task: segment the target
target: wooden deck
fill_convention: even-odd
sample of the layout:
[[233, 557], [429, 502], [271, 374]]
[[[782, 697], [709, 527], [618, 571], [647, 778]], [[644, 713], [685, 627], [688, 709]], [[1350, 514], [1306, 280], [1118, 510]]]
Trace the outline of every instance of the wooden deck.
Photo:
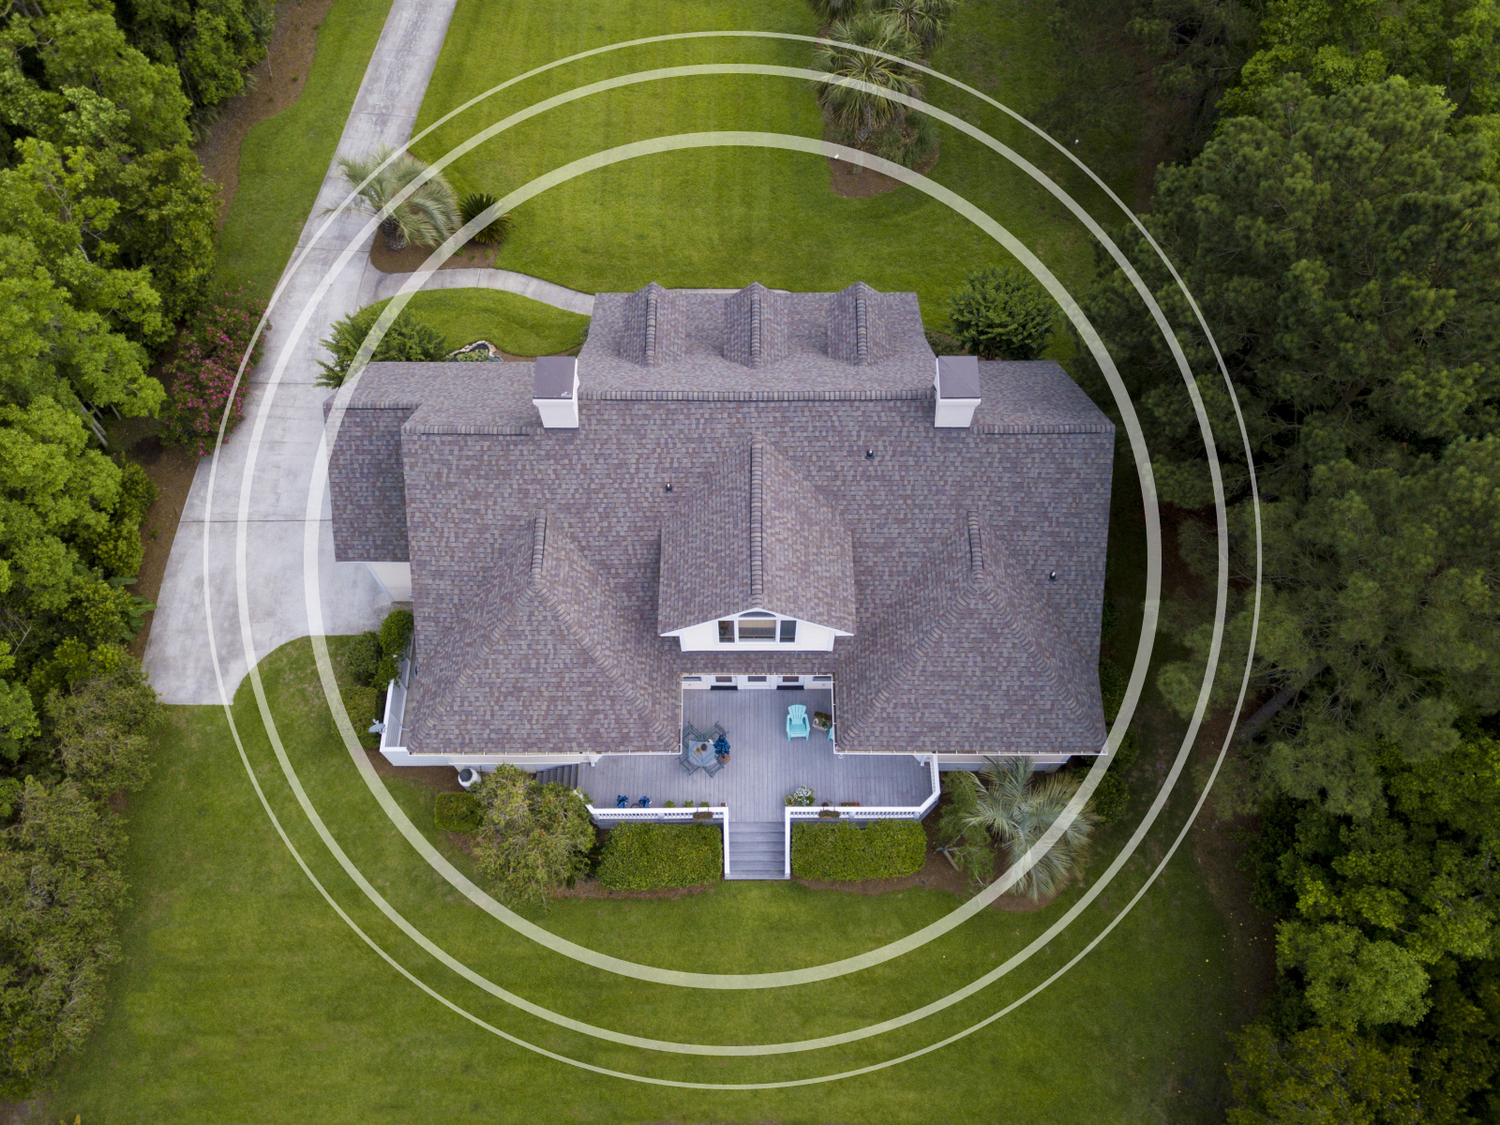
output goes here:
[[785, 797], [801, 784], [813, 787], [816, 803], [857, 801], [863, 806], [915, 806], [924, 803], [931, 791], [931, 771], [911, 757], [835, 756], [825, 733], [814, 729], [808, 739], [787, 740], [785, 726], [788, 705], [805, 704], [809, 713], [832, 710], [831, 691], [735, 690], [729, 691], [684, 690], [683, 723], [705, 729], [721, 723], [732, 747], [730, 762], [712, 779], [703, 771], [686, 774], [675, 757], [663, 755], [620, 755], [604, 757], [597, 766], [579, 766], [578, 784], [598, 807], [613, 807], [618, 794], [635, 801], [646, 795], [657, 809], [670, 800], [680, 806], [701, 801], [729, 804], [731, 820], [781, 821]]

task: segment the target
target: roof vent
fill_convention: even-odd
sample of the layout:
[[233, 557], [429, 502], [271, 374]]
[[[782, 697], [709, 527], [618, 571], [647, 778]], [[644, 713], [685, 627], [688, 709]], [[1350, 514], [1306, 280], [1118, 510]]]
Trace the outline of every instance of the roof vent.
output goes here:
[[936, 359], [934, 385], [936, 392], [935, 426], [939, 428], [968, 428], [972, 423], [974, 413], [981, 401], [978, 358], [970, 356], [943, 356]]
[[577, 429], [579, 425], [577, 359], [569, 356], [550, 356], [536, 359], [534, 370], [533, 403], [537, 410], [546, 429]]

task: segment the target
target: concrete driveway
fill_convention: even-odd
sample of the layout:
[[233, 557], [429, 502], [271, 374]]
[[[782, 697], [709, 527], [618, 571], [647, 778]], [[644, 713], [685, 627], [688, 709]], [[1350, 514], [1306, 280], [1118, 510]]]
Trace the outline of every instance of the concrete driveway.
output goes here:
[[[346, 212], [319, 236], [323, 210], [340, 202], [348, 191], [335, 167], [330, 168], [297, 250], [317, 241], [297, 268], [283, 275], [263, 360], [252, 376], [243, 423], [216, 456], [200, 462], [169, 557], [143, 662], [162, 701], [172, 704], [216, 704], [236, 691], [253, 660], [311, 631], [304, 599], [304, 525], [310, 488], [323, 437], [322, 403], [331, 392], [314, 384], [317, 358], [327, 358], [318, 343], [333, 321], [371, 302], [383, 276], [369, 265], [369, 239], [357, 249], [310, 312], [305, 329], [294, 341], [293, 328], [337, 258], [367, 221], [366, 216]], [[383, 144], [402, 147], [409, 139], [456, 0], [394, 0], [339, 143], [340, 154], [362, 154]], [[319, 529], [318, 563], [324, 633], [354, 633], [376, 626], [390, 607], [390, 598], [363, 564], [334, 562], [329, 508], [325, 497]], [[246, 599], [243, 615], [236, 593], [236, 523], [243, 503], [245, 519]], [[248, 489], [243, 490], [259, 416], [262, 420]]]

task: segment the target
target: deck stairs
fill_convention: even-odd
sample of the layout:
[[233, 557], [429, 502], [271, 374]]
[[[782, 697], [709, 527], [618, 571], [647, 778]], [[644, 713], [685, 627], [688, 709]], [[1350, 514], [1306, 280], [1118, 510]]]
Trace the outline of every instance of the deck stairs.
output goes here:
[[579, 768], [577, 763], [537, 771], [536, 776], [537, 782], [542, 784], [555, 783], [563, 784], [571, 788], [578, 788]]
[[785, 874], [784, 827], [781, 821], [762, 822], [736, 821], [731, 818], [729, 825], [730, 871], [728, 878], [739, 880], [781, 880], [787, 878]]

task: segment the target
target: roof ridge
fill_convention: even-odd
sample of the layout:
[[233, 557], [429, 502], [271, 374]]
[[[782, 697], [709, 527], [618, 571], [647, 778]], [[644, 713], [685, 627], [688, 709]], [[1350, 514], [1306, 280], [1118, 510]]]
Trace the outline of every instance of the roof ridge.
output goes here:
[[986, 569], [986, 562], [982, 526], [977, 511], [969, 510], [966, 515], [970, 570], [972, 574], [983, 574]]
[[542, 583], [546, 544], [547, 518], [545, 514], [539, 512], [534, 518], [530, 569], [528, 585], [530, 589], [540, 589]]
[[750, 522], [750, 581], [752, 602], [758, 607], [764, 598], [763, 517], [763, 486], [764, 440], [759, 434], [753, 434], [751, 439], [750, 460], [749, 518]]

